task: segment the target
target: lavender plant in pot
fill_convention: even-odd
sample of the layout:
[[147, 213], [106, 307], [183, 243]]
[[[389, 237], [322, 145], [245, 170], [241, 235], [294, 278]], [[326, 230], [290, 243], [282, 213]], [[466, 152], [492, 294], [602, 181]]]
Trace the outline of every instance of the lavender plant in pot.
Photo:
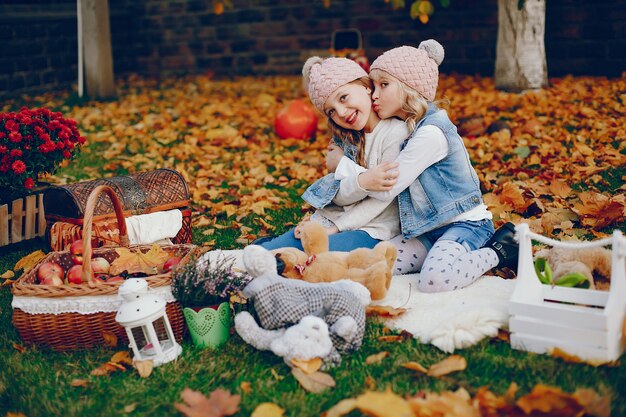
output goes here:
[[192, 341], [196, 346], [216, 348], [228, 340], [232, 323], [232, 319], [230, 298], [237, 295], [247, 285], [251, 278], [248, 274], [234, 267], [235, 261], [233, 257], [224, 255], [221, 251], [217, 251], [208, 256], [194, 259], [182, 266], [175, 268], [172, 274], [172, 292], [174, 296], [183, 306], [183, 313], [190, 331]]

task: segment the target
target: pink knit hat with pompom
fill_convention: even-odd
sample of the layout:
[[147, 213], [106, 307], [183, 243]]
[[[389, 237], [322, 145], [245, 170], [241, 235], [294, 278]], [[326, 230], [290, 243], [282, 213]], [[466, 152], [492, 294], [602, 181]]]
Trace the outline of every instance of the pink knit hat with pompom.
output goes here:
[[441, 44], [433, 39], [429, 39], [420, 43], [418, 48], [407, 46], [403, 46], [387, 51], [373, 61], [370, 70], [378, 69], [388, 73], [414, 89], [428, 101], [433, 101], [435, 97], [438, 83], [438, 67], [444, 59], [444, 50]]
[[362, 77], [367, 77], [367, 73], [355, 62], [346, 58], [329, 58], [323, 59], [319, 57], [311, 57], [305, 63], [302, 70], [304, 85], [314, 106], [322, 113], [324, 113], [324, 105], [329, 96], [339, 87]]

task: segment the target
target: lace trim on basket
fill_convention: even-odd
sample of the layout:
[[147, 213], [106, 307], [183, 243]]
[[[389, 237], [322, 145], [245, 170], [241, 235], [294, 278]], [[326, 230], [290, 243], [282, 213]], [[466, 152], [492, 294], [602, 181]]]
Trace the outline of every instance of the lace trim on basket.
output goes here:
[[[121, 297], [117, 294], [112, 295], [96, 296], [60, 297], [56, 298], [50, 297], [14, 296], [11, 305], [14, 309], [18, 308], [26, 313], [33, 314], [55, 314], [70, 313], [91, 314], [105, 312], [113, 312], [117, 311], [122, 301]], [[167, 302], [171, 302], [176, 301], [171, 291], [171, 285], [149, 289], [151, 293], [159, 296]]]

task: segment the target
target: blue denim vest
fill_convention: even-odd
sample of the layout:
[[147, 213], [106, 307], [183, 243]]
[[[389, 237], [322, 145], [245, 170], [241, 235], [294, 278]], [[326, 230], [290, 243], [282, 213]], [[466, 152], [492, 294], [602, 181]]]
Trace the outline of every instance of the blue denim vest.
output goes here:
[[[323, 208], [332, 202], [340, 187], [340, 181], [334, 179], [334, 173], [330, 173], [315, 182], [306, 189], [302, 196], [303, 199], [312, 206], [317, 209]], [[349, 143], [343, 143], [338, 138], [333, 138], [334, 143], [343, 148], [344, 155], [354, 161], [356, 160], [356, 154], [357, 150], [356, 146]]]
[[457, 132], [456, 126], [450, 121], [446, 113], [431, 103], [424, 118], [417, 125], [414, 131], [402, 145], [402, 150], [414, 136], [416, 131], [423, 125], [432, 125], [441, 129], [446, 137], [449, 149], [448, 155], [443, 159], [427, 168], [410, 186], [399, 194], [398, 199], [402, 233], [407, 238], [415, 237], [437, 228], [459, 215], [483, 203], [477, 175], [471, 164], [468, 154], [462, 139]]

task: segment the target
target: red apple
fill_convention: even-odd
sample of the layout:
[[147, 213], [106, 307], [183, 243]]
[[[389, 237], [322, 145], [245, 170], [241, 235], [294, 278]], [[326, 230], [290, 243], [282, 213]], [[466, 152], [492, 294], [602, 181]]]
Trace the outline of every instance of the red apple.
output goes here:
[[73, 242], [70, 247], [70, 252], [72, 260], [75, 265], [79, 265], [83, 263], [83, 243], [81, 239], [80, 239]]
[[124, 280], [124, 278], [118, 275], [119, 276], [114, 276], [107, 278], [106, 283], [110, 283], [123, 282]]
[[94, 274], [108, 274], [110, 267], [110, 263], [104, 258], [100, 257], [96, 257], [91, 260], [91, 262], [92, 270]]
[[93, 280], [95, 284], [102, 284], [106, 283], [106, 278], [107, 280], [108, 275], [98, 275], [94, 277]]
[[163, 267], [163, 271], [165, 272], [169, 272], [177, 265], [178, 265], [181, 260], [181, 258], [175, 256], [170, 258], [164, 263]]
[[87, 279], [83, 279], [83, 274], [82, 265], [74, 265], [68, 270], [67, 275], [67, 279], [68, 283], [73, 284], [82, 284]]
[[46, 262], [39, 266], [37, 273], [38, 279], [40, 284], [47, 285], [63, 285], [63, 280], [64, 272], [62, 267], [56, 262], [50, 261], [51, 262]]

